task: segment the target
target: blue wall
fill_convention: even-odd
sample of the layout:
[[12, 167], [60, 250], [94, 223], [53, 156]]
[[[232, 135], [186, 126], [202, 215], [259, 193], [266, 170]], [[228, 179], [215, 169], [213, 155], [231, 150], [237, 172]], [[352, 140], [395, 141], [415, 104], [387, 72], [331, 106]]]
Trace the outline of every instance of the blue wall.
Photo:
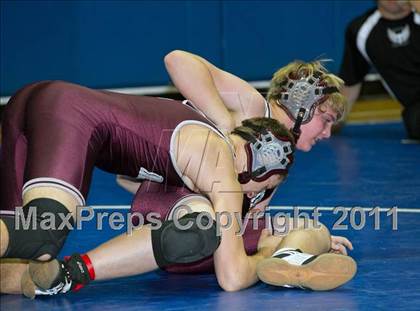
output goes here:
[[267, 80], [277, 68], [295, 59], [311, 60], [318, 57], [335, 59], [329, 66], [330, 70], [337, 72], [341, 58], [345, 25], [354, 17], [373, 5], [373, 1], [154, 1], [7, 1], [1, 0], [0, 81], [0, 95], [9, 95], [26, 83], [46, 79], [60, 79], [83, 84], [92, 87], [112, 87], [167, 84], [169, 80], [162, 61], [165, 54], [174, 49], [185, 49], [201, 55], [221, 67], [238, 75], [247, 80]]

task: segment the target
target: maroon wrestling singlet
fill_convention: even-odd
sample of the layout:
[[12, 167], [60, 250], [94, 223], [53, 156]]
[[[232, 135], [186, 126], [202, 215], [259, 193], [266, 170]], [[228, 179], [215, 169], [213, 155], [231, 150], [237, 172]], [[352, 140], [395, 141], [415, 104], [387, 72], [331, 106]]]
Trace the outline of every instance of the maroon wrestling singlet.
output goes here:
[[32, 187], [45, 185], [56, 186], [73, 194], [83, 204], [88, 192], [94, 165], [108, 172], [137, 178], [141, 175], [172, 186], [183, 186], [183, 182], [172, 165], [169, 152], [171, 136], [174, 128], [184, 120], [195, 120], [210, 124], [203, 115], [182, 102], [162, 98], [128, 95], [94, 90], [64, 82], [41, 82], [24, 87], [11, 98], [4, 112], [2, 128], [3, 134], [3, 141], [0, 152], [0, 209], [12, 210], [22, 204], [22, 192]]

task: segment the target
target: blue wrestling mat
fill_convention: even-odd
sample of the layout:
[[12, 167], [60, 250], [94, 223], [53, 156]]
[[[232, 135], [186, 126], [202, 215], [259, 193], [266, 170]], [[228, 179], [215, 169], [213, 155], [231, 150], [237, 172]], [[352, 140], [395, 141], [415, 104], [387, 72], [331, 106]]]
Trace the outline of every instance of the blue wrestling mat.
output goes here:
[[[76, 293], [53, 297], [42, 297], [32, 301], [19, 296], [1, 295], [1, 310], [140, 310], [268, 310], [420, 310], [420, 144], [402, 144], [401, 139], [405, 135], [402, 123], [375, 125], [347, 126], [339, 136], [332, 137], [328, 142], [321, 142], [309, 153], [298, 153], [296, 162], [287, 181], [280, 188], [272, 202], [272, 213], [279, 211], [292, 213], [292, 206], [302, 206], [301, 212], [310, 213], [309, 207], [319, 206], [320, 220], [330, 228], [348, 227], [344, 230], [332, 230], [332, 234], [346, 236], [352, 241], [355, 249], [350, 253], [358, 263], [358, 272], [354, 279], [339, 289], [329, 292], [313, 292], [294, 289], [283, 289], [259, 283], [251, 288], [235, 293], [223, 292], [219, 287], [214, 275], [178, 275], [159, 272], [133, 277], [94, 283]], [[128, 205], [132, 196], [116, 186], [113, 176], [96, 170], [88, 204], [96, 205]], [[104, 230], [98, 231], [92, 223], [82, 230], [72, 232], [62, 253], [68, 255], [75, 251], [85, 252], [119, 233], [104, 226]], [[386, 213], [391, 207], [399, 207], [399, 213]], [[368, 215], [372, 207], [379, 207], [375, 214]], [[337, 206], [349, 208], [333, 210]]]

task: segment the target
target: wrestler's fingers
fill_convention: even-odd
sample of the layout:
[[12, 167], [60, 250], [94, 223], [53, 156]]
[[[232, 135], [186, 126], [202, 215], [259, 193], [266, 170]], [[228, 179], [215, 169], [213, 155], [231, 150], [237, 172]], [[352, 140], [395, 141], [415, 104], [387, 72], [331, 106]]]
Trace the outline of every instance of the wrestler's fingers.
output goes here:
[[352, 250], [353, 249], [353, 245], [352, 244], [347, 238], [343, 237], [340, 236], [338, 240], [339, 242], [340, 243], [344, 245], [348, 248]]
[[339, 253], [345, 255], [347, 255], [347, 250], [345, 246], [340, 243], [333, 243], [331, 246], [331, 251], [332, 249], [334, 253]]
[[351, 250], [355, 249], [354, 248], [352, 243], [347, 238], [346, 240], [346, 244], [345, 245]]
[[346, 255], [347, 255], [347, 251], [346, 247], [345, 247], [341, 244], [337, 244], [337, 249], [341, 254]]
[[351, 250], [353, 250], [353, 246], [351, 242], [346, 238], [341, 236], [333, 236], [332, 239], [335, 243], [338, 243], [342, 244]]

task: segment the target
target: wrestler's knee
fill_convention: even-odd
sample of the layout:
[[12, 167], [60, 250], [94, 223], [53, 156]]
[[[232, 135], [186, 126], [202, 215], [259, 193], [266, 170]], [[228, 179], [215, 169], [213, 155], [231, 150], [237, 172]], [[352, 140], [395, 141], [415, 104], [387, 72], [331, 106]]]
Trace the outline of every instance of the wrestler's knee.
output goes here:
[[48, 198], [37, 198], [29, 202], [22, 208], [17, 210], [15, 217], [3, 216], [1, 218], [7, 229], [9, 239], [7, 248], [3, 257], [29, 259], [48, 260], [57, 256], [62, 247], [69, 232], [73, 225], [72, 215], [66, 207], [58, 201]]
[[173, 264], [183, 264], [195, 262], [203, 259], [213, 254], [220, 244], [220, 237], [217, 233], [217, 227], [210, 214], [196, 213], [187, 214], [178, 219], [164, 221], [162, 225], [159, 229], [152, 230], [152, 242], [154, 257], [159, 267], [163, 268]]
[[152, 231], [152, 240], [154, 255], [159, 267], [163, 268], [171, 264], [190, 263], [201, 260], [213, 254], [216, 250], [220, 243], [220, 237], [217, 233], [217, 227], [215, 221], [215, 215], [211, 204], [206, 198], [199, 196], [190, 196], [177, 202], [168, 215], [168, 220], [164, 221], [160, 229]]

